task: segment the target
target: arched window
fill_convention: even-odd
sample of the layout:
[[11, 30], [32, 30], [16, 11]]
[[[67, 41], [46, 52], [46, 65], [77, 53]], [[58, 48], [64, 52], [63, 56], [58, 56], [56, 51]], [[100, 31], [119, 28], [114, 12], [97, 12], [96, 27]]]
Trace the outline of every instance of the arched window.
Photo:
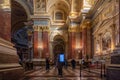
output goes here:
[[63, 20], [63, 13], [61, 12], [56, 12], [55, 15], [55, 20]]

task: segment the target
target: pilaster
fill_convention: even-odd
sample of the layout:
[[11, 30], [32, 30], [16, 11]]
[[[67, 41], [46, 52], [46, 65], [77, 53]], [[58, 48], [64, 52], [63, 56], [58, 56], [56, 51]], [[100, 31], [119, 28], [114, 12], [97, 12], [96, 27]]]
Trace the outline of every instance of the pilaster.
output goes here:
[[49, 38], [48, 33], [49, 35], [49, 27], [47, 26], [37, 25], [33, 27], [34, 29], [34, 55], [38, 58], [42, 58], [43, 59], [47, 57], [49, 57], [50, 53], [49, 52], [49, 43], [48, 42]]
[[111, 27], [112, 37], [111, 41], [112, 39], [111, 44], [111, 49], [114, 50], [115, 48], [115, 42], [116, 44], [115, 39], [115, 24], [114, 23]]
[[39, 57], [38, 52], [38, 32], [37, 28], [34, 28], [34, 42], [33, 40], [34, 46], [34, 48], [33, 52], [34, 50], [34, 55], [33, 56], [34, 58], [38, 58]]
[[82, 50], [84, 58], [87, 53], [87, 28], [84, 28], [82, 32], [83, 39], [82, 37], [83, 45], [83, 50], [82, 48], [83, 52]]
[[102, 50], [102, 34], [100, 32], [99, 36], [100, 44], [100, 55], [103, 55]]
[[76, 52], [75, 54], [76, 46], [76, 27], [74, 26], [70, 26], [69, 29], [69, 51], [70, 55], [69, 53], [69, 58], [76, 58]]

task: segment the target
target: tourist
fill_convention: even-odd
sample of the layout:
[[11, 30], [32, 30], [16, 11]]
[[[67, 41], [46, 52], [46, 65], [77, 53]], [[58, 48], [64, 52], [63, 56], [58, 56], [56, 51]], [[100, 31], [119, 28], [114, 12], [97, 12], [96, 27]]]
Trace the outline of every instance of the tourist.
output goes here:
[[49, 58], [46, 58], [46, 70], [49, 71], [50, 67], [49, 62]]
[[73, 58], [71, 61], [72, 69], [75, 69], [76, 65], [76, 62]]

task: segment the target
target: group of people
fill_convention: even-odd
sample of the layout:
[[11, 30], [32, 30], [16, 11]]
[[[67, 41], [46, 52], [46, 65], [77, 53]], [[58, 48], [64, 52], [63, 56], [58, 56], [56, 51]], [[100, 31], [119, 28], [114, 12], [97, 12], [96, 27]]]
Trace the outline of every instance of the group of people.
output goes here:
[[[68, 61], [65, 59], [62, 63], [59, 59], [58, 57], [57, 60], [54, 61], [54, 64], [56, 68], [58, 71], [58, 75], [62, 76], [63, 74], [63, 69], [62, 71], [63, 67], [67, 69], [68, 65]], [[49, 58], [46, 58], [46, 70], [49, 71], [50, 67], [50, 62]], [[72, 59], [71, 62], [72, 69], [75, 69], [76, 67], [76, 63], [75, 59]]]

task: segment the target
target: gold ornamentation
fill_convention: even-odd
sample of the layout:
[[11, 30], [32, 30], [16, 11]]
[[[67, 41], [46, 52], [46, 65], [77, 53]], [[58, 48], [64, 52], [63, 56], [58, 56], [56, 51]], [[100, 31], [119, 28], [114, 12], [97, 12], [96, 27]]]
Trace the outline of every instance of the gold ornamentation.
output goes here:
[[48, 26], [44, 26], [36, 25], [37, 26], [33, 26], [34, 31], [44, 32], [47, 31], [48, 32], [49, 31], [49, 27]]
[[0, 4], [0, 6], [4, 9], [10, 9], [10, 0], [4, 0], [2, 4]]
[[45, 12], [46, 10], [46, 0], [35, 0], [34, 4], [35, 6], [34, 5], [35, 12]]

